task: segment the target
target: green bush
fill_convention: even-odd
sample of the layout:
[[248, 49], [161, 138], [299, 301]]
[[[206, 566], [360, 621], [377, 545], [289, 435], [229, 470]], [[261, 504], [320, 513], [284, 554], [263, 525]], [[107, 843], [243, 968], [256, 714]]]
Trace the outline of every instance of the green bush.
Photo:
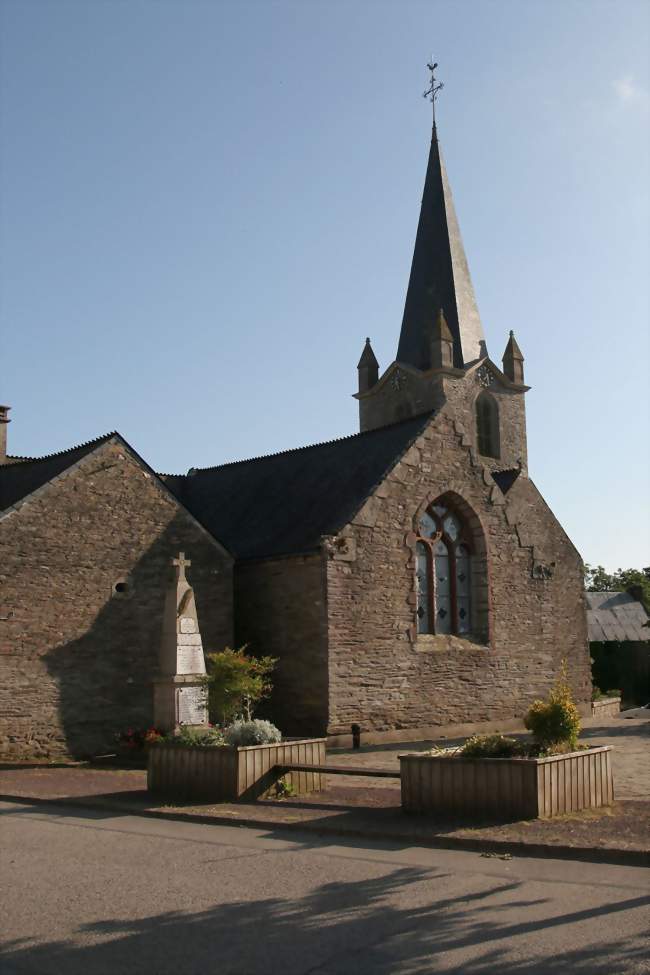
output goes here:
[[563, 661], [558, 680], [545, 701], [535, 700], [524, 719], [525, 727], [531, 731], [541, 749], [554, 752], [572, 750], [576, 748], [581, 725], [579, 712], [573, 700], [572, 693], [568, 682], [566, 661]]
[[195, 727], [181, 725], [176, 731], [171, 732], [163, 738], [159, 739], [161, 743], [174, 745], [181, 747], [190, 747], [223, 746], [225, 742], [223, 734], [219, 729]]
[[507, 758], [522, 755], [523, 751], [521, 743], [515, 739], [503, 736], [499, 733], [482, 735], [475, 735], [466, 740], [459, 753], [464, 757]]
[[254, 745], [281, 742], [281, 733], [271, 722], [263, 720], [250, 720], [248, 721], [236, 721], [224, 730], [224, 737], [227, 744], [235, 746], [249, 746]]
[[225, 725], [237, 718], [242, 717], [250, 721], [255, 705], [270, 695], [272, 687], [270, 675], [277, 661], [271, 657], [256, 658], [245, 654], [246, 646], [236, 650], [228, 648], [218, 653], [209, 653], [206, 658], [207, 674], [205, 680], [208, 690], [208, 704], [211, 721]]

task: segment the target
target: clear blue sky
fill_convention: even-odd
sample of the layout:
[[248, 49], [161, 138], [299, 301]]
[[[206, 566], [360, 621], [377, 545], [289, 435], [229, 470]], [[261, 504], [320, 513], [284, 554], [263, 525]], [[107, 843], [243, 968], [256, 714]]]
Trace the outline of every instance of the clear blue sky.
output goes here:
[[586, 560], [609, 567], [650, 564], [648, 427], [649, 305], [649, 16], [647, 0], [391, 0], [269, 2], [174, 0], [3, 0], [1, 66], [2, 209], [0, 217], [2, 348], [1, 401], [13, 406], [9, 451], [30, 455], [53, 452], [116, 428], [158, 470], [176, 472], [356, 433], [356, 362], [369, 334], [383, 369], [395, 356], [428, 149], [431, 107], [421, 99], [432, 51], [445, 85], [439, 104], [440, 134], [491, 356], [498, 362], [512, 327], [526, 358], [530, 466], [533, 478]]

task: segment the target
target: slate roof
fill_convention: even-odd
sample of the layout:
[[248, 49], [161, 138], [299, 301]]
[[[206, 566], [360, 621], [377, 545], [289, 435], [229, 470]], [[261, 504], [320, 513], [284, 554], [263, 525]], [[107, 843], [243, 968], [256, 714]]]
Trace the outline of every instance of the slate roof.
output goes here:
[[480, 358], [484, 335], [446, 172], [434, 125], [427, 169], [396, 360], [423, 369], [429, 368], [431, 329], [441, 308], [454, 341], [453, 365], [460, 369]]
[[26, 497], [80, 460], [116, 434], [108, 433], [93, 440], [61, 452], [34, 459], [18, 460], [0, 466], [0, 511], [12, 506]]
[[333, 441], [211, 468], [194, 469], [186, 475], [160, 475], [171, 490], [190, 512], [239, 559], [261, 558], [316, 550], [322, 536], [334, 534], [347, 524], [376, 487], [424, 429], [432, 415], [428, 413], [396, 424]]
[[627, 592], [586, 592], [589, 642], [614, 641], [650, 641], [650, 627], [643, 625], [648, 622], [649, 618], [642, 604]]

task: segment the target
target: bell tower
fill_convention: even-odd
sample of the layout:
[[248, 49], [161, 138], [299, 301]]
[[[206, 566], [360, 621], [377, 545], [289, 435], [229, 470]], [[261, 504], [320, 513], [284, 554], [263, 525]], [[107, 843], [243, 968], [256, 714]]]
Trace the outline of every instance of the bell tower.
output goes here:
[[[490, 360], [440, 145], [435, 114], [436, 100], [443, 86], [435, 77], [436, 63], [429, 63], [430, 83], [425, 95], [433, 105], [433, 124], [421, 205], [398, 345], [395, 360], [381, 373], [368, 339], [359, 362], [358, 400], [362, 432], [445, 407], [452, 411], [475, 417], [474, 443], [485, 451], [486, 464], [493, 467], [518, 462], [525, 468], [525, 419], [522, 393], [526, 392], [523, 375], [523, 357], [512, 332], [503, 357], [503, 371]], [[492, 436], [484, 436], [487, 403], [490, 407]], [[487, 390], [478, 409], [474, 403], [481, 390]]]

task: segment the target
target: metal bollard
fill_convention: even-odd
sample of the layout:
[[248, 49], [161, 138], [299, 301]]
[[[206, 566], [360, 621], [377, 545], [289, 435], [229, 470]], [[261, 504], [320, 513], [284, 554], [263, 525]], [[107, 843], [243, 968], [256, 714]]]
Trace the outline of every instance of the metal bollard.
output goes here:
[[353, 742], [353, 749], [359, 749], [361, 746], [361, 728], [359, 724], [355, 723], [351, 725], [351, 729]]

